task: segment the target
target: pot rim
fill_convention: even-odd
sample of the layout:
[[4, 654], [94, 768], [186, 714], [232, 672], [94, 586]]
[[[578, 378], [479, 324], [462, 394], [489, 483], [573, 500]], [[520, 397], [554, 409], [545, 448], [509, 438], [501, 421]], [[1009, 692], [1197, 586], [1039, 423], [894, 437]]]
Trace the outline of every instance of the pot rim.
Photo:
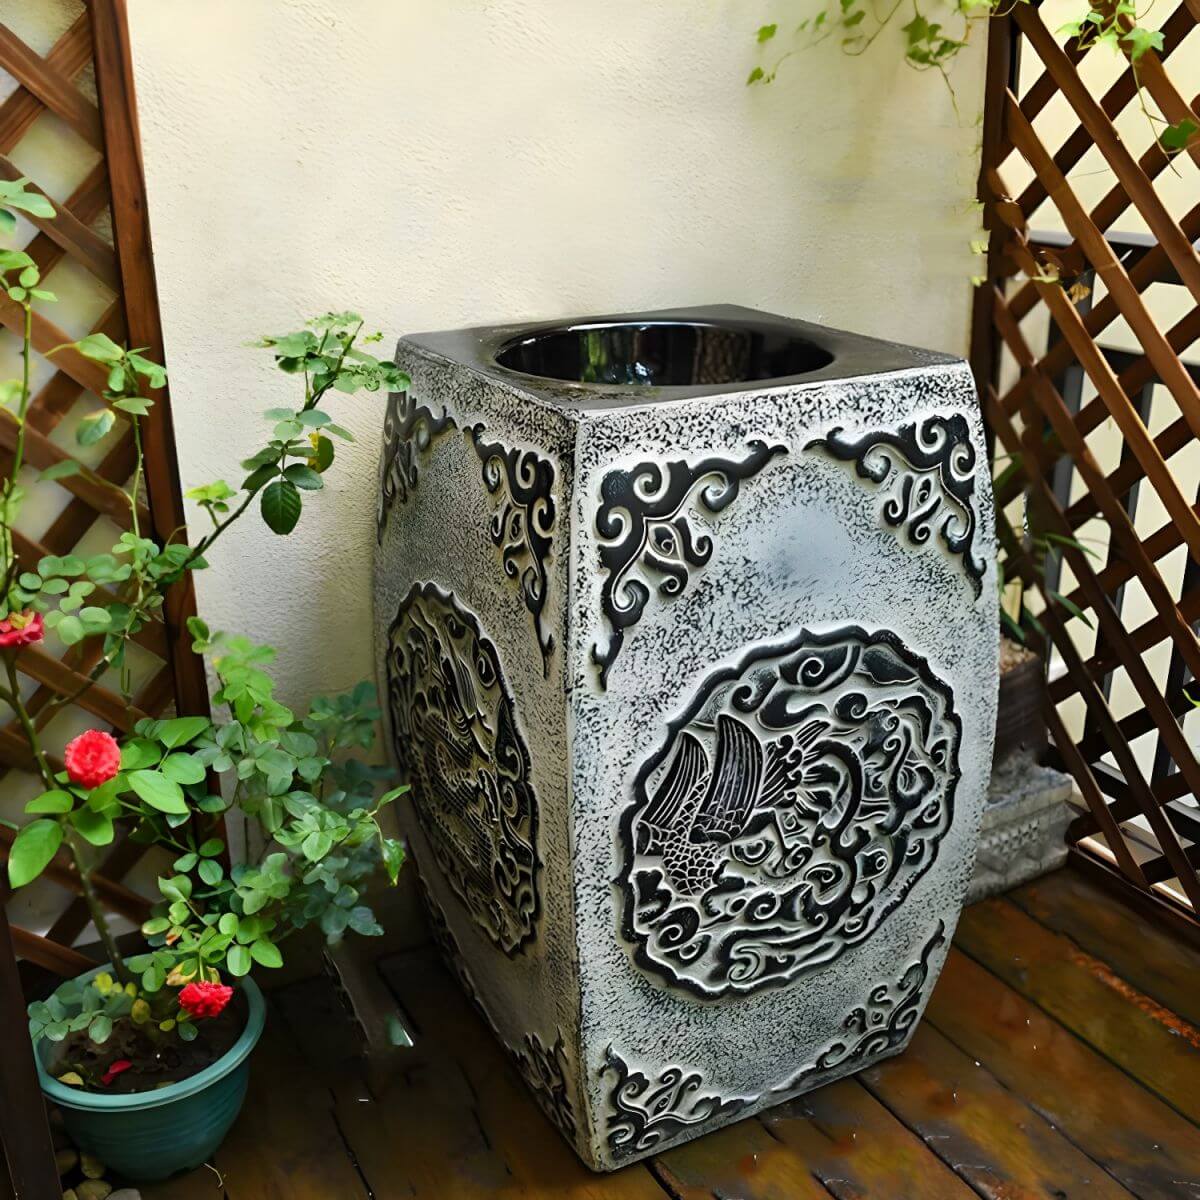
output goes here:
[[[141, 1110], [163, 1106], [198, 1093], [237, 1068], [249, 1055], [261, 1036], [265, 1023], [265, 1001], [257, 984], [247, 976], [237, 981], [248, 1001], [248, 1015], [246, 1025], [236, 1042], [222, 1057], [194, 1075], [153, 1091], [105, 1095], [80, 1090], [61, 1083], [45, 1071], [40, 1046], [34, 1056], [42, 1093], [60, 1106], [83, 1110]], [[102, 964], [76, 978], [87, 980], [110, 968], [112, 964]]]

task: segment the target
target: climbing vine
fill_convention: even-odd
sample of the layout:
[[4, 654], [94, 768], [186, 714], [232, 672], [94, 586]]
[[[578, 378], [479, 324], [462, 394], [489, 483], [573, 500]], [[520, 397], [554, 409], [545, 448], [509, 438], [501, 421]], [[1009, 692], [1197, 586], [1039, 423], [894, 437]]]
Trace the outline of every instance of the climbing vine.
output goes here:
[[[1006, 15], [1016, 3], [1026, 3], [1030, 0], [882, 0], [831, 0], [813, 14], [803, 17], [792, 30], [795, 44], [779, 53], [769, 64], [754, 66], [746, 83], [760, 86], [774, 81], [782, 65], [800, 51], [827, 40], [836, 38], [846, 55], [862, 55], [887, 28], [898, 28], [904, 39], [904, 63], [917, 71], [936, 70], [950, 87], [948, 70], [959, 53], [967, 46], [974, 27], [996, 15]], [[1149, 51], [1162, 51], [1163, 34], [1142, 24], [1154, 0], [1139, 12], [1136, 0], [1091, 0], [1080, 16], [1057, 30], [1084, 51], [1103, 44], [1127, 57], [1135, 74], [1138, 100], [1164, 153], [1170, 158], [1186, 149], [1200, 129], [1189, 117], [1170, 124], [1147, 104], [1138, 70], [1139, 60]], [[779, 22], [759, 26], [755, 35], [759, 46], [778, 45]]]

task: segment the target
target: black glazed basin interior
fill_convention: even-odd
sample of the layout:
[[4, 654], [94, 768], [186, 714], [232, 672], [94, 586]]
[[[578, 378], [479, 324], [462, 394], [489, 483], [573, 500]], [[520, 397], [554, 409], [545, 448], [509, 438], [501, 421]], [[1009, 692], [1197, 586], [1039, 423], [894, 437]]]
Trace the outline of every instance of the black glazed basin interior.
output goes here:
[[516, 372], [554, 380], [603, 385], [640, 385], [656, 387], [719, 385], [800, 376], [831, 364], [835, 355], [814, 342], [774, 326], [742, 322], [721, 323], [677, 320], [642, 320], [575, 324], [537, 330], [506, 343], [494, 356], [498, 365]]

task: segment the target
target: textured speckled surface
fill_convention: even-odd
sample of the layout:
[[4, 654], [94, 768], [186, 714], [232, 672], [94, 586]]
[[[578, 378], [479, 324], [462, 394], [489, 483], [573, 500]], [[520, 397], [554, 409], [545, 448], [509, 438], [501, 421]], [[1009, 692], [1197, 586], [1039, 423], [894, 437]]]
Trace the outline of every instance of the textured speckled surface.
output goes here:
[[[964, 363], [880, 343], [830, 340], [870, 368], [839, 380], [836, 362], [810, 381], [732, 386], [724, 394], [656, 396], [653, 389], [603, 389], [602, 403], [579, 405], [559, 387], [470, 363], [471, 330], [454, 362], [454, 338], [402, 339], [397, 358], [414, 382], [388, 416], [374, 627], [389, 704], [406, 733], [400, 758], [442, 764], [425, 810], [417, 803], [408, 829], [449, 954], [501, 1039], [573, 1117], [564, 1129], [588, 1164], [606, 1169], [756, 1110], [903, 1048], [939, 970], [971, 872], [990, 766], [997, 665], [991, 500], [977, 404]], [[514, 952], [439, 862], [434, 843], [450, 840], [482, 881], [511, 877], [511, 864], [478, 824], [517, 813], [518, 779], [536, 796], [536, 933]], [[461, 653], [462, 638], [426, 628], [415, 651], [410, 624], [395, 622], [415, 585], [435, 584], [488, 642], [487, 655]], [[511, 693], [515, 727], [500, 738], [529, 751], [488, 759], [497, 727], [493, 671]], [[487, 477], [484, 442], [515, 451]], [[415, 653], [423, 664], [419, 702], [406, 678]], [[550, 537], [526, 537], [530, 517]]]

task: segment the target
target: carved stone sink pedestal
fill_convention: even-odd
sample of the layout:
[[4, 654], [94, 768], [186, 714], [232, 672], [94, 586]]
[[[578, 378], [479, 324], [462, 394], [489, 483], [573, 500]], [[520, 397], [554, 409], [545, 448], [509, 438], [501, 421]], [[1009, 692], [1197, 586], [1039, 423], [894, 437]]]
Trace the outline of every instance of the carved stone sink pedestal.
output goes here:
[[414, 786], [405, 820], [429, 900], [431, 925], [452, 966], [554, 1122], [591, 1167], [608, 1170], [867, 1066], [904, 1048], [938, 975], [970, 879], [990, 766], [997, 686], [997, 616], [990, 486], [978, 407], [967, 365], [952, 358], [742, 309], [717, 307], [405, 337], [396, 352], [412, 388], [389, 398], [381, 479], [375, 629], [390, 739]]

